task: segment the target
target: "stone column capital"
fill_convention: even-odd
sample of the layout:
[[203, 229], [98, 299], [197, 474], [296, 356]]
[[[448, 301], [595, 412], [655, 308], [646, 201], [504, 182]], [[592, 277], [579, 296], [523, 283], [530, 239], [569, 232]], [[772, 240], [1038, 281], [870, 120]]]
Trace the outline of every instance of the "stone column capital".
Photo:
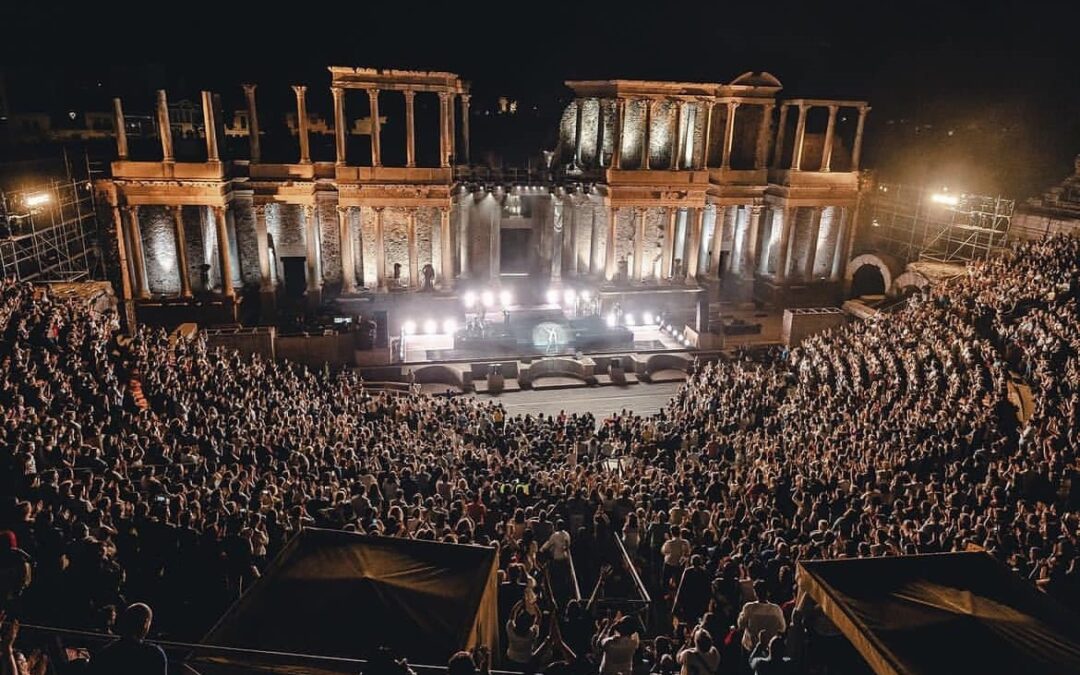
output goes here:
[[759, 217], [766, 207], [762, 206], [764, 205], [754, 204], [749, 206], [749, 212], [752, 217]]
[[462, 101], [466, 103], [468, 103], [471, 99], [471, 94], [467, 93], [463, 93], [459, 95]]
[[370, 88], [365, 90], [370, 98], [376, 98], [379, 94], [381, 90], [377, 88]]
[[449, 100], [451, 97], [451, 92], [445, 91], [439, 91], [437, 94], [440, 100], [444, 102]]
[[728, 101], [727, 104], [728, 108], [733, 110], [740, 106], [741, 101], [736, 101], [732, 100], [734, 101]]
[[182, 213], [183, 205], [171, 205], [167, 208], [170, 210], [176, 215], [180, 215]]
[[305, 85], [292, 85], [292, 88], [295, 94], [298, 98], [306, 94], [307, 86]]
[[402, 95], [407, 101], [411, 101], [415, 99], [416, 91], [411, 88], [407, 88], [402, 90]]
[[812, 106], [807, 103], [801, 102], [798, 104], [798, 108], [801, 115], [805, 114]]
[[338, 205], [335, 208], [337, 213], [340, 215], [347, 214], [350, 208], [351, 207]]
[[838, 111], [840, 106], [836, 104], [829, 104], [828, 108], [830, 116], [835, 117]]
[[242, 83], [242, 88], [247, 95], [253, 95], [257, 87], [257, 84], [251, 83]]

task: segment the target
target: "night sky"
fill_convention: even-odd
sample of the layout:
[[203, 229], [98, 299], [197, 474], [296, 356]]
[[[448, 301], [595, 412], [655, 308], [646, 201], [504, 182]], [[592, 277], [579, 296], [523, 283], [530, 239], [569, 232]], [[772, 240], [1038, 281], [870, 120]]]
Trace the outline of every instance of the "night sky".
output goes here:
[[241, 81], [259, 82], [262, 107], [289, 106], [288, 83], [308, 83], [310, 109], [330, 112], [327, 64], [453, 70], [472, 83], [475, 107], [484, 110], [501, 94], [517, 98], [527, 115], [474, 127], [474, 158], [494, 149], [512, 158], [553, 144], [555, 120], [568, 95], [563, 80], [625, 78], [726, 82], [746, 70], [768, 70], [784, 83], [784, 96], [863, 98], [871, 102], [865, 164], [888, 178], [1024, 196], [1040, 191], [1067, 174], [1080, 147], [1080, 15], [1076, 2], [945, 3], [862, 2], [858, 3], [700, 2], [378, 2], [76, 3], [66, 7], [43, 1], [8, 0], [0, 11], [0, 62], [12, 111], [83, 109], [107, 110], [110, 97], [121, 95], [128, 109], [150, 109], [153, 89], [167, 88], [173, 101], [209, 88], [223, 93], [226, 108], [242, 106]]

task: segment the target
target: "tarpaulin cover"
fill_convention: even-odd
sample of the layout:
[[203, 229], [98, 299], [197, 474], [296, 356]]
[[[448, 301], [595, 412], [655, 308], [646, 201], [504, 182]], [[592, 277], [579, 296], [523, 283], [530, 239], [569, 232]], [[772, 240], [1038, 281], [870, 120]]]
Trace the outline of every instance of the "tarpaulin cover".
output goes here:
[[809, 593], [878, 674], [1033, 673], [1048, 674], [1080, 672], [1080, 625], [1073, 615], [984, 552], [802, 562], [798, 565], [799, 590]]
[[454, 651], [485, 645], [498, 655], [497, 565], [495, 551], [489, 548], [395, 538], [371, 537], [340, 531], [306, 529], [292, 539], [264, 574], [221, 619], [202, 642], [209, 645], [365, 659], [379, 646], [387, 646], [413, 663], [444, 664]]

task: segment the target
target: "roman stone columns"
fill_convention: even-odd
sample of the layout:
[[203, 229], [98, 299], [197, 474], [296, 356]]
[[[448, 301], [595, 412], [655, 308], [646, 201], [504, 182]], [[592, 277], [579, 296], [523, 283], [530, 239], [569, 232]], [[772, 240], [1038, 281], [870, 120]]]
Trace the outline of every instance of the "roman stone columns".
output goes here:
[[617, 270], [616, 251], [616, 240], [617, 222], [621, 207], [615, 207], [611, 209], [611, 213], [606, 244], [605, 261], [605, 271], [604, 276], [606, 280], [610, 281], [614, 279]]
[[599, 209], [593, 204], [590, 209], [591, 216], [590, 221], [590, 244], [588, 274], [593, 275], [598, 273], [600, 269], [600, 259], [599, 236], [600, 229], [597, 220], [597, 213]]
[[759, 205], [752, 205], [749, 210], [749, 217], [745, 241], [743, 248], [744, 256], [741, 271], [743, 278], [753, 280], [754, 273], [758, 266], [758, 243], [760, 228], [760, 223], [763, 211], [763, 207]]
[[644, 102], [643, 129], [641, 159], [641, 169], [646, 170], [650, 170], [651, 151], [650, 132], [652, 113], [655, 104], [655, 100], [647, 99]]
[[735, 101], [727, 101], [727, 115], [725, 121], [725, 126], [722, 153], [722, 158], [721, 169], [730, 169], [730, 163], [734, 140], [735, 116], [739, 103]]
[[342, 269], [342, 293], [350, 294], [356, 292], [356, 271], [353, 240], [349, 220], [349, 207], [338, 206], [336, 210], [337, 214], [340, 249], [340, 257]]
[[464, 146], [464, 162], [467, 166], [471, 163], [470, 156], [470, 123], [469, 116], [470, 94], [461, 94], [460, 99], [461, 103], [462, 127], [462, 139]]
[[677, 228], [678, 212], [678, 208], [673, 206], [667, 208], [668, 216], [666, 229], [662, 247], [661, 277], [665, 279], [670, 279], [673, 273], [672, 269], [675, 249], [675, 240]]
[[777, 254], [777, 265], [775, 275], [775, 279], [778, 284], [782, 284], [786, 281], [790, 252], [790, 246], [797, 218], [798, 208], [785, 208], [782, 212], [783, 216], [781, 233], [777, 245], [778, 249]]
[[807, 244], [806, 258], [802, 272], [802, 276], [805, 281], [812, 281], [814, 268], [815, 266], [822, 215], [822, 207], [813, 207], [811, 210], [812, 213]]
[[212, 211], [215, 225], [218, 248], [218, 258], [221, 281], [222, 294], [228, 298], [235, 298], [235, 293], [232, 276], [230, 247], [226, 223], [225, 208], [221, 206], [213, 206]]
[[673, 126], [674, 132], [672, 144], [672, 156], [670, 164], [670, 169], [677, 170], [680, 168], [681, 160], [681, 152], [682, 120], [684, 108], [684, 102], [680, 100], [674, 104], [674, 121]]
[[255, 220], [255, 231], [257, 247], [257, 252], [260, 274], [260, 293], [272, 293], [275, 288], [269, 254], [269, 248], [268, 233], [266, 221], [266, 205], [255, 204], [253, 208]]
[[345, 91], [340, 87], [331, 87], [331, 91], [333, 100], [334, 118], [335, 152], [337, 166], [345, 166], [347, 153], [346, 144], [346, 125], [344, 105], [344, 99]]
[[201, 92], [201, 98], [204, 123], [204, 128], [208, 162], [220, 162], [218, 143], [218, 136], [216, 126], [216, 118], [214, 114], [214, 98], [211, 92], [205, 90]]
[[177, 265], [181, 287], [181, 297], [188, 298], [193, 296], [190, 278], [190, 269], [187, 254], [185, 225], [183, 219], [182, 206], [175, 206], [171, 208], [174, 219], [174, 235], [177, 258]]
[[644, 246], [645, 242], [645, 208], [635, 208], [632, 213], [636, 220], [636, 225], [634, 239], [634, 258], [633, 263], [632, 278], [639, 281], [644, 278], [644, 254], [645, 250]]
[[691, 228], [689, 246], [684, 248], [686, 251], [686, 278], [687, 282], [695, 282], [699, 272], [698, 266], [703, 229], [705, 210], [704, 208], [697, 208], [694, 210]]
[[128, 144], [126, 128], [126, 123], [122, 107], [122, 103], [120, 98], [113, 98], [114, 114], [114, 121], [116, 132], [118, 159], [123, 161], [128, 159]]
[[625, 107], [626, 101], [622, 98], [617, 98], [615, 102], [616, 114], [613, 129], [613, 155], [611, 165], [613, 168], [622, 169], [622, 149], [624, 132], [625, 116]]
[[299, 164], [311, 164], [309, 140], [309, 124], [306, 105], [306, 85], [293, 85], [293, 89], [296, 97], [297, 111], [297, 128], [299, 143]]
[[772, 104], [768, 104], [762, 107], [762, 116], [758, 131], [754, 169], [759, 170], [764, 169], [766, 165], [770, 138], [772, 114], [775, 106]]
[[822, 172], [831, 172], [831, 162], [833, 151], [835, 128], [836, 118], [838, 110], [837, 104], [828, 106], [829, 115], [822, 154], [821, 169]]
[[582, 143], [583, 127], [584, 99], [578, 98], [575, 103], [576, 113], [575, 136], [575, 149], [573, 162], [576, 167], [582, 167]]
[[[718, 279], [725, 271], [720, 266], [724, 233], [728, 220], [728, 215], [731, 214], [733, 237], [737, 234], [738, 218], [738, 207], [724, 206], [715, 209], [714, 227], [711, 245], [711, 254], [709, 258], [709, 264], [708, 275]], [[727, 262], [729, 267], [734, 263], [730, 258]]]
[[385, 252], [385, 239], [383, 213], [385, 207], [379, 206], [374, 207], [375, 215], [375, 235], [376, 257], [377, 287], [381, 289], [386, 287]]
[[371, 118], [371, 126], [370, 131], [372, 163], [373, 168], [382, 166], [381, 157], [381, 146], [380, 142], [381, 128], [378, 97], [379, 93], [379, 89], [367, 89]]
[[440, 221], [439, 225], [440, 241], [440, 258], [441, 262], [440, 279], [441, 288], [446, 291], [451, 287], [454, 277], [454, 263], [451, 230], [450, 209], [446, 207], [439, 207]]
[[703, 102], [706, 107], [706, 118], [704, 127], [703, 142], [703, 148], [701, 164], [702, 168], [709, 169], [709, 156], [711, 148], [711, 141], [712, 119], [713, 111], [715, 104], [714, 100], [707, 99]]
[[800, 171], [804, 146], [807, 113], [809, 109], [809, 105], [799, 102], [798, 107], [799, 112], [796, 127], [795, 133], [793, 155], [791, 167], [791, 171]]
[[128, 215], [129, 227], [128, 231], [131, 247], [131, 259], [133, 270], [135, 298], [145, 299], [150, 297], [149, 285], [147, 276], [139, 216], [139, 207], [135, 205], [129, 205], [126, 209]]
[[859, 108], [859, 116], [857, 124], [856, 134], [852, 152], [851, 171], [855, 172], [859, 170], [860, 164], [862, 146], [866, 115], [872, 109], [868, 106], [863, 106]]
[[[851, 219], [852, 215], [852, 211], [848, 206], [840, 209], [841, 214], [838, 225], [836, 225], [837, 236], [835, 238], [835, 245], [833, 251], [833, 258], [831, 263], [830, 276], [830, 281], [837, 282], [841, 280], [841, 276], [843, 272], [845, 263], [846, 246], [852, 224]], [[836, 210], [834, 213], [834, 223], [836, 222], [837, 216]]]
[[308, 204], [301, 207], [304, 218], [304, 224], [307, 270], [307, 289], [310, 297], [315, 297], [320, 294], [323, 286], [321, 263], [321, 249], [319, 221], [316, 204]]
[[157, 90], [157, 109], [156, 107], [158, 129], [161, 143], [163, 156], [162, 161], [168, 163], [174, 162], [175, 160], [173, 149], [172, 134], [167, 99], [165, 90]]
[[604, 103], [603, 99], [597, 98], [598, 111], [597, 120], [596, 145], [596, 161], [597, 167], [603, 168], [604, 162], [605, 118]]
[[783, 151], [783, 147], [786, 135], [787, 118], [789, 106], [785, 104], [781, 105], [776, 137], [776, 142], [773, 155], [772, 162], [773, 167], [778, 169], [783, 167], [781, 165]]
[[244, 84], [243, 87], [247, 104], [248, 116], [248, 124], [250, 155], [250, 159], [251, 163], [257, 163], [261, 161], [261, 156], [260, 137], [255, 94], [256, 88], [256, 84]]
[[406, 168], [415, 168], [415, 91], [411, 89], [405, 89], [404, 93], [406, 124]]
[[452, 104], [450, 92], [439, 92], [440, 112], [440, 167], [449, 169], [451, 149], [449, 122], [449, 109]]

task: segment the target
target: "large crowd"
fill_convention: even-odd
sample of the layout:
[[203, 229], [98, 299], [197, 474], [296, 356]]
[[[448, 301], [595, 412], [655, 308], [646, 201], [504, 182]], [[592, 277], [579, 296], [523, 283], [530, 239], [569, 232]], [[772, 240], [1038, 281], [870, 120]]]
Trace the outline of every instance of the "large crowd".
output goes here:
[[[319, 371], [226, 350], [147, 327], [124, 336], [114, 313], [97, 314], [25, 283], [0, 281], [0, 582], [0, 601], [10, 616], [30, 622], [117, 633], [133, 645], [145, 637], [154, 607], [154, 631], [181, 638], [197, 637], [255, 579], [295, 532], [307, 526], [498, 547], [504, 651], [493, 659], [512, 669], [586, 674], [843, 672], [850, 662], [846, 643], [820, 610], [796, 597], [795, 564], [799, 560], [985, 549], [1067, 606], [1080, 607], [1080, 465], [1080, 240], [1056, 236], [968, 266], [967, 273], [913, 295], [900, 310], [814, 336], [793, 349], [760, 350], [700, 364], [664, 410], [653, 416], [507, 415], [498, 402], [373, 391], [353, 371]], [[632, 573], [619, 565], [623, 548], [653, 600], [650, 612], [620, 612], [595, 598], [633, 594]], [[13, 620], [0, 629], [0, 672], [34, 665], [14, 647]], [[469, 673], [488, 667], [477, 654], [451, 658], [451, 673]], [[583, 598], [569, 600], [564, 561], [572, 557]], [[1033, 407], [1018, 414], [1015, 390], [1030, 386]]]

